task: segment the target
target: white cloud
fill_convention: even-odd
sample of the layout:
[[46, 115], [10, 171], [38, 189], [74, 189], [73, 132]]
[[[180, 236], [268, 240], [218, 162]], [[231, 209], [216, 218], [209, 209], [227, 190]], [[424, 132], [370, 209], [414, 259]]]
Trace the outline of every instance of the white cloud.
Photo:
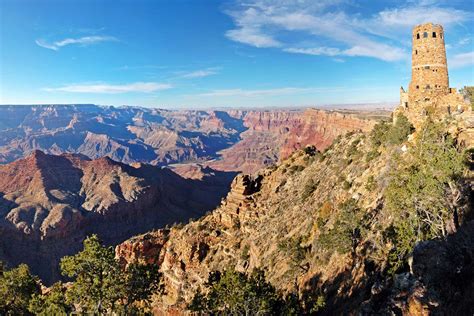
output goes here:
[[452, 68], [461, 68], [466, 66], [470, 66], [474, 65], [474, 52], [466, 52], [468, 53], [463, 53], [455, 55], [451, 58], [448, 59], [448, 65]]
[[117, 41], [116, 37], [108, 36], [84, 36], [86, 37], [74, 38], [69, 38], [51, 43], [49, 43], [41, 39], [38, 39], [35, 41], [38, 46], [49, 49], [57, 51], [62, 47], [69, 45], [81, 45], [83, 46], [101, 42], [113, 41]]
[[283, 49], [286, 52], [302, 54], [315, 55], [319, 55], [336, 56], [341, 54], [341, 53], [340, 49], [336, 48], [325, 47], [307, 48], [295, 48], [292, 47]]
[[226, 36], [230, 39], [234, 41], [246, 44], [260, 48], [269, 47], [278, 47], [282, 45], [281, 43], [270, 36], [262, 33], [257, 29], [244, 27], [246, 28], [231, 30], [226, 32]]
[[68, 85], [62, 87], [56, 88], [46, 88], [43, 90], [52, 92], [59, 91], [63, 92], [84, 93], [99, 93], [112, 94], [133, 92], [150, 93], [154, 92], [169, 89], [173, 86], [169, 84], [158, 83], [152, 82], [135, 82], [137, 83], [124, 84], [120, 85], [106, 84], [90, 84]]
[[372, 57], [380, 59], [386, 61], [394, 61], [402, 59], [406, 56], [405, 50], [394, 47], [391, 47], [387, 45], [375, 43], [368, 43], [365, 45], [357, 45], [345, 50], [341, 50], [337, 48], [322, 47], [310, 48], [287, 48], [283, 50], [286, 52], [313, 55], [338, 56], [359, 56]]
[[438, 7], [436, 3], [430, 0], [426, 0], [422, 3], [400, 6], [383, 10], [373, 15], [365, 17], [359, 14], [348, 15], [340, 4], [346, 1], [325, 1], [255, 0], [241, 0], [233, 10], [227, 12], [234, 20], [235, 28], [225, 33], [229, 39], [257, 47], [278, 47], [287, 52], [314, 55], [341, 56], [362, 56], [375, 58], [387, 61], [394, 61], [409, 58], [407, 38], [409, 38], [410, 30], [414, 25], [429, 21], [446, 25], [458, 24], [470, 20], [472, 13], [447, 7]]
[[182, 77], [187, 79], [200, 78], [218, 74], [217, 70], [214, 68], [209, 68], [211, 69], [207, 69], [199, 70], [183, 74]]

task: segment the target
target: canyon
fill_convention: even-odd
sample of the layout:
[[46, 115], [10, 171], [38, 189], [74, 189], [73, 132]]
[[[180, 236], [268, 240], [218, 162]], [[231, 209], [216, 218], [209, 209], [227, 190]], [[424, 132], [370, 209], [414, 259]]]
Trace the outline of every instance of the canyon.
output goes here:
[[145, 163], [158, 166], [185, 163], [199, 163], [217, 170], [252, 173], [287, 156], [293, 151], [313, 143], [321, 150], [328, 146], [336, 136], [355, 130], [370, 130], [377, 119], [390, 117], [387, 111], [326, 111], [314, 109], [296, 110], [218, 110], [210, 111], [184, 110], [175, 111], [132, 107], [110, 107], [91, 105], [55, 105], [21, 106], [0, 106], [0, 163], [5, 164], [26, 156], [34, 150], [39, 150], [51, 154], [74, 153], [84, 155], [92, 159], [107, 157], [123, 163]]
[[125, 107], [119, 108], [90, 105], [47, 105], [43, 106], [0, 106], [1, 123], [0, 130], [0, 230], [3, 237], [0, 243], [0, 259], [13, 266], [23, 262], [27, 263], [47, 284], [60, 278], [58, 264], [60, 257], [77, 252], [83, 239], [93, 233], [99, 234], [106, 244], [115, 245], [135, 235], [176, 223], [184, 223], [193, 218], [198, 218], [216, 207], [229, 191], [230, 184], [238, 172], [253, 173], [266, 166], [271, 166], [307, 144], [313, 144], [322, 149], [326, 148], [338, 135], [371, 128], [380, 117], [371, 117], [369, 112], [305, 110], [243, 111], [239, 110], [217, 111], [174, 111]]
[[58, 264], [60, 258], [78, 251], [84, 238], [91, 234], [98, 234], [108, 245], [114, 245], [134, 235], [175, 223], [185, 222], [192, 218], [198, 218], [215, 207], [226, 194], [236, 172], [224, 172], [212, 170], [208, 168], [196, 168], [193, 174], [198, 175], [196, 179], [187, 179], [168, 169], [144, 164], [127, 165], [105, 157], [93, 160], [82, 155], [76, 154], [49, 155], [37, 150], [26, 157], [0, 167], [0, 260], [14, 266], [20, 263], [26, 263], [47, 283], [59, 279]]

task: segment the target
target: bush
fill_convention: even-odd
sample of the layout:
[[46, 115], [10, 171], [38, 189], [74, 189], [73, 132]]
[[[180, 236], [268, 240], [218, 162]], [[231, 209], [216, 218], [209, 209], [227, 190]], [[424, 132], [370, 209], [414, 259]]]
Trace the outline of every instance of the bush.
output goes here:
[[349, 190], [351, 188], [352, 184], [352, 183], [346, 180], [344, 180], [343, 185], [343, 189], [345, 190]]
[[472, 86], [465, 86], [460, 92], [464, 97], [471, 105], [472, 110], [474, 110], [474, 87]]
[[[388, 124], [387, 122], [383, 121], [375, 125], [373, 129], [370, 134], [370, 139], [372, 146], [372, 151], [375, 151], [382, 145], [398, 145], [402, 143], [407, 140], [408, 136], [414, 132], [414, 127], [404, 115], [398, 114], [395, 120], [394, 124]], [[375, 152], [374, 153], [371, 155], [375, 155]]]
[[363, 223], [363, 215], [361, 211], [358, 207], [355, 200], [350, 199], [338, 205], [339, 213], [332, 229], [321, 233], [318, 242], [323, 249], [330, 252], [336, 251], [341, 254], [347, 253], [350, 251], [354, 251], [364, 232]]
[[0, 276], [0, 315], [23, 315], [28, 314], [28, 310], [29, 302], [33, 296], [40, 293], [39, 279], [31, 274], [27, 265], [25, 264], [21, 264], [17, 267], [10, 270], [6, 270], [2, 268], [2, 272]]
[[315, 181], [311, 179], [305, 184], [301, 197], [304, 202], [317, 188], [319, 184], [319, 181], [315, 182], [313, 182]]
[[67, 315], [71, 313], [72, 307], [67, 303], [65, 293], [66, 289], [61, 282], [57, 282], [50, 288], [48, 293], [45, 295], [34, 294], [29, 304], [29, 311], [37, 315]]
[[398, 145], [406, 141], [408, 136], [414, 132], [414, 127], [404, 115], [398, 114], [395, 121], [394, 125], [390, 128], [388, 133], [386, 137], [386, 141], [390, 144], [394, 145]]
[[227, 270], [222, 273], [218, 271], [210, 273], [208, 281], [205, 285], [207, 289], [206, 294], [201, 293], [197, 293], [188, 307], [192, 311], [212, 314], [249, 315], [268, 315], [277, 314], [282, 304], [282, 297], [278, 295], [275, 288], [265, 280], [264, 272], [260, 270], [255, 270], [249, 277], [243, 273], [231, 270]]
[[394, 245], [391, 255], [392, 272], [396, 271], [403, 264], [416, 242], [434, 238], [446, 236], [445, 223], [456, 211], [450, 199], [454, 198], [458, 186], [457, 182], [465, 167], [463, 163], [463, 155], [457, 151], [454, 140], [445, 132], [446, 128], [442, 125], [431, 122], [427, 122], [418, 134], [411, 155], [397, 158], [399, 167], [392, 172], [390, 181], [385, 193], [386, 200], [385, 208], [395, 220], [389, 238]]
[[350, 145], [347, 151], [348, 158], [349, 157], [353, 157], [358, 155], [359, 153], [357, 149], [358, 144], [360, 143], [360, 139], [355, 139]]
[[245, 245], [242, 251], [241, 258], [241, 259], [246, 261], [247, 260], [250, 258], [250, 247], [247, 243], [247, 245]]
[[282, 240], [278, 245], [278, 249], [284, 253], [288, 257], [289, 257], [291, 261], [294, 266], [301, 266], [302, 261], [304, 260], [306, 256], [307, 248], [300, 246], [303, 241], [303, 237], [301, 236], [298, 237], [294, 236], [287, 239]]
[[370, 176], [369, 177], [365, 186], [366, 190], [371, 191], [375, 190], [377, 186], [375, 180], [374, 176], [372, 175]]
[[379, 156], [380, 156], [380, 151], [379, 153], [378, 149], [375, 148], [373, 149], [368, 152], [367, 153], [365, 161], [367, 162], [367, 163], [371, 161]]

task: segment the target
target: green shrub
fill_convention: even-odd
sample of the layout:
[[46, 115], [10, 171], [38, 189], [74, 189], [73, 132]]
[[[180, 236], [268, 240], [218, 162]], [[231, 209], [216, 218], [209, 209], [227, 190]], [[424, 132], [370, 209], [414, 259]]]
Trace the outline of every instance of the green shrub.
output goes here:
[[10, 270], [5, 270], [3, 267], [0, 276], [0, 315], [27, 315], [28, 311], [29, 303], [32, 297], [40, 293], [39, 279], [30, 273], [28, 266], [25, 264], [20, 264], [19, 266]]
[[398, 145], [402, 143], [407, 140], [408, 136], [414, 132], [414, 127], [404, 115], [398, 114], [393, 125], [383, 121], [377, 124], [376, 124], [370, 134], [370, 139], [372, 146], [372, 151], [376, 150], [382, 145]]
[[317, 188], [319, 184], [319, 181], [315, 181], [311, 179], [309, 180], [308, 180], [303, 189], [303, 191], [301, 197], [304, 202]]
[[366, 190], [371, 191], [375, 190], [377, 186], [375, 180], [374, 176], [372, 175], [370, 176], [369, 177], [365, 186]]
[[286, 239], [282, 240], [278, 245], [278, 249], [283, 252], [286, 256], [290, 258], [291, 262], [296, 266], [300, 266], [302, 261], [304, 260], [306, 256], [307, 248], [300, 246], [303, 240], [302, 236], [297, 237], [293, 236], [293, 237]]
[[386, 136], [386, 141], [390, 144], [394, 145], [398, 145], [406, 141], [408, 136], [414, 132], [414, 127], [404, 115], [398, 114], [394, 123], [389, 130]]
[[343, 185], [343, 189], [345, 190], [349, 190], [351, 188], [352, 184], [352, 183], [346, 180], [344, 180]]
[[245, 245], [242, 251], [241, 258], [241, 259], [246, 261], [247, 260], [250, 258], [250, 247], [247, 243], [247, 245]]
[[191, 311], [202, 312], [207, 314], [230, 315], [274, 315], [279, 314], [279, 310], [282, 305], [283, 298], [279, 296], [274, 287], [265, 280], [264, 272], [260, 270], [255, 270], [249, 277], [243, 273], [231, 270], [227, 270], [222, 273], [218, 271], [211, 273], [206, 284], [207, 289], [206, 293], [197, 293], [192, 300], [188, 307]]
[[319, 245], [325, 250], [331, 252], [335, 251], [341, 254], [344, 254], [354, 250], [358, 243], [361, 239], [365, 231], [363, 224], [363, 215], [361, 211], [358, 207], [355, 200], [350, 199], [338, 205], [339, 213], [332, 229], [322, 232], [318, 240]]
[[368, 152], [367, 153], [365, 161], [367, 162], [367, 163], [371, 161], [379, 156], [380, 156], [380, 151], [379, 153], [378, 149], [375, 148], [373, 149]]
[[392, 171], [390, 182], [385, 192], [386, 202], [384, 207], [395, 221], [390, 235], [390, 240], [394, 245], [390, 260], [392, 273], [402, 266], [416, 242], [434, 238], [446, 236], [445, 222], [455, 211], [451, 205], [449, 199], [455, 192], [458, 185], [457, 182], [465, 167], [463, 163], [463, 155], [457, 151], [455, 141], [445, 132], [446, 128], [442, 125], [428, 121], [422, 128], [415, 139], [415, 145], [410, 155], [396, 158], [399, 167]]

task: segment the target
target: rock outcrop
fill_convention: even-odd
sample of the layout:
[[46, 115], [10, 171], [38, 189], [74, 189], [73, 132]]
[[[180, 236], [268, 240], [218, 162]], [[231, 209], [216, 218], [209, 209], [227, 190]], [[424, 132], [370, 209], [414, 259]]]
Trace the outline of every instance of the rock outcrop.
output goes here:
[[[391, 146], [379, 150], [374, 157], [372, 140], [363, 132], [347, 133], [321, 153], [311, 146], [295, 152], [286, 159], [251, 176], [239, 175], [233, 182], [228, 196], [217, 209], [195, 222], [149, 233], [128, 240], [116, 247], [116, 255], [124, 264], [136, 261], [157, 263], [164, 277], [166, 295], [155, 297], [153, 304], [156, 314], [180, 310], [185, 311], [194, 294], [201, 289], [211, 271], [233, 269], [249, 273], [255, 268], [263, 269], [268, 280], [278, 289], [284, 292], [298, 292], [315, 291], [326, 298], [326, 315], [360, 314], [420, 314], [427, 311], [445, 313], [456, 311], [462, 314], [473, 309], [469, 305], [474, 272], [472, 264], [472, 245], [468, 217], [463, 217], [467, 224], [447, 241], [433, 240], [413, 252], [413, 272], [407, 266], [391, 276], [387, 274], [388, 252], [393, 245], [383, 242], [382, 235], [389, 232], [394, 219], [384, 207], [386, 197], [384, 193], [396, 162], [394, 157], [403, 153], [402, 146]], [[472, 185], [467, 184], [465, 199], [456, 207], [459, 213], [472, 214]], [[358, 214], [365, 224], [356, 229], [350, 227], [351, 237], [344, 242], [344, 225], [354, 225], [353, 218], [343, 219], [341, 214]], [[449, 289], [444, 293], [437, 278], [439, 273], [449, 273]], [[455, 267], [460, 267], [459, 279]]]

